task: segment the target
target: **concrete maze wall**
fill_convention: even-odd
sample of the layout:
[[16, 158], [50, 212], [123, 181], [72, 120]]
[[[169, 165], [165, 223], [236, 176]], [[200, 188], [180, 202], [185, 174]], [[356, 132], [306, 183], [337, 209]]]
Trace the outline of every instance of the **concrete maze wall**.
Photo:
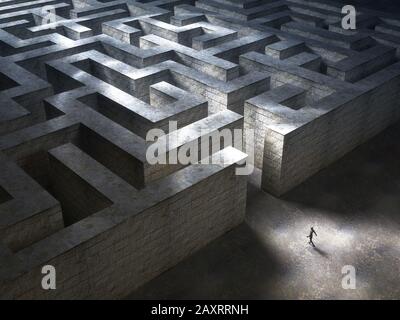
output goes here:
[[[358, 8], [357, 30], [341, 29], [341, 8], [329, 1], [271, 0], [218, 0], [102, 1], [90, 0], [14, 1], [0, 2], [0, 298], [121, 298], [243, 221], [246, 202], [246, 176], [235, 175], [235, 169], [246, 157], [245, 151], [254, 148], [254, 165], [262, 170], [262, 189], [280, 196], [399, 119], [400, 87], [400, 19], [390, 15]], [[148, 130], [156, 128], [164, 130], [163, 140], [177, 134], [178, 139], [164, 151], [168, 155], [190, 144], [201, 146], [202, 140], [223, 129], [254, 129], [254, 141], [246, 134], [245, 148], [238, 150], [225, 141], [212, 156], [225, 159], [224, 164], [176, 164], [150, 165], [145, 153], [151, 143], [145, 140]], [[47, 264], [55, 265], [57, 272], [57, 290], [41, 289], [41, 267]], [[177, 128], [170, 131], [169, 121], [177, 121]]]

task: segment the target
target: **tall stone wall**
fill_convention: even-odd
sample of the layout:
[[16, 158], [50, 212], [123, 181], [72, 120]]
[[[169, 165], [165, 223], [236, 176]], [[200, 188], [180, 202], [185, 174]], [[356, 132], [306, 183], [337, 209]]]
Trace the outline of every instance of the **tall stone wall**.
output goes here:
[[[104, 193], [103, 197], [109, 198], [110, 203], [106, 203], [107, 207], [93, 214], [80, 220], [42, 240], [15, 253], [8, 258], [8, 265], [2, 265], [2, 298], [33, 299], [81, 299], [122, 298], [134, 289], [163, 272], [217, 237], [243, 222], [246, 202], [246, 176], [236, 176], [234, 164], [223, 168], [218, 165], [192, 165], [138, 192], [97, 163], [92, 163], [93, 168], [102, 179], [91, 177], [89, 182]], [[77, 164], [76, 157], [87, 157], [70, 145], [65, 145], [52, 150], [51, 154], [71, 169]], [[57, 290], [43, 290], [41, 286], [42, 276], [41, 267], [48, 264], [54, 266], [57, 272]], [[83, 196], [74, 183], [63, 175], [60, 183], [65, 185], [69, 194]], [[240, 161], [241, 153], [231, 148], [220, 151]], [[103, 199], [90, 199], [92, 205], [104, 205]], [[74, 205], [79, 201], [69, 199]], [[11, 264], [20, 262], [16, 268]], [[59, 190], [65, 195], [67, 190]], [[88, 157], [85, 161], [92, 162]]]

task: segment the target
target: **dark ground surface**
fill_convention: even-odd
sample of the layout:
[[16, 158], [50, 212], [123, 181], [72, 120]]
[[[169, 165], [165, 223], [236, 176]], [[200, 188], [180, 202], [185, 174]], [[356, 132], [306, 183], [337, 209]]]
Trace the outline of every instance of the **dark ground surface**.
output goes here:
[[[209, 245], [186, 260], [131, 294], [128, 298], [143, 299], [332, 299], [365, 299], [400, 298], [400, 122], [360, 147], [293, 190], [281, 200], [259, 190], [260, 173], [256, 172], [251, 178], [248, 188], [248, 202], [246, 222]], [[343, 265], [353, 265], [357, 272], [356, 290], [344, 290], [341, 285], [342, 276], [341, 272]], [[317, 249], [308, 246], [306, 236], [312, 224], [319, 235], [315, 239]]]
[[400, 1], [398, 0], [332, 0], [338, 2], [345, 4], [349, 4], [357, 6], [360, 6], [374, 10], [386, 11], [394, 13], [400, 13]]
[[[334, 164], [319, 173], [280, 199], [274, 197], [260, 190], [260, 171], [256, 172], [250, 179], [248, 189], [248, 200], [246, 222], [131, 294], [128, 298], [139, 299], [383, 299], [400, 299], [400, 122], [358, 148]], [[345, 4], [360, 3], [369, 8], [400, 13], [400, 1], [348, 0]], [[345, 265], [354, 265], [357, 273], [356, 290], [344, 290], [341, 285], [342, 277], [341, 269]], [[317, 246], [315, 250], [307, 244], [306, 234], [312, 224], [319, 235], [315, 239]]]

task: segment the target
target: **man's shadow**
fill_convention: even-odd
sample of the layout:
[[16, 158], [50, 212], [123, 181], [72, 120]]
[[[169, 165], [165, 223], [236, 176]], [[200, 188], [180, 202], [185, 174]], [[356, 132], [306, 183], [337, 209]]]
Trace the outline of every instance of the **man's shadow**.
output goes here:
[[325, 251], [321, 249], [320, 248], [315, 246], [316, 247], [312, 247], [309, 249], [313, 250], [323, 257], [326, 258], [330, 257], [329, 256], [329, 254]]

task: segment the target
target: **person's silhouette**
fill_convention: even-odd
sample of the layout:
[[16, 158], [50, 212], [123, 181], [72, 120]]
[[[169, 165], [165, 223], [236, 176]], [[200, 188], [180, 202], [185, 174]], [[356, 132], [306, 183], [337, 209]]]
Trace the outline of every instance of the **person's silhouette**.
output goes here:
[[309, 234], [307, 237], [308, 239], [309, 237], [309, 244], [311, 244], [314, 248], [315, 246], [315, 244], [313, 242], [313, 235], [315, 234], [316, 237], [317, 235], [317, 234], [314, 229], [312, 226]]

